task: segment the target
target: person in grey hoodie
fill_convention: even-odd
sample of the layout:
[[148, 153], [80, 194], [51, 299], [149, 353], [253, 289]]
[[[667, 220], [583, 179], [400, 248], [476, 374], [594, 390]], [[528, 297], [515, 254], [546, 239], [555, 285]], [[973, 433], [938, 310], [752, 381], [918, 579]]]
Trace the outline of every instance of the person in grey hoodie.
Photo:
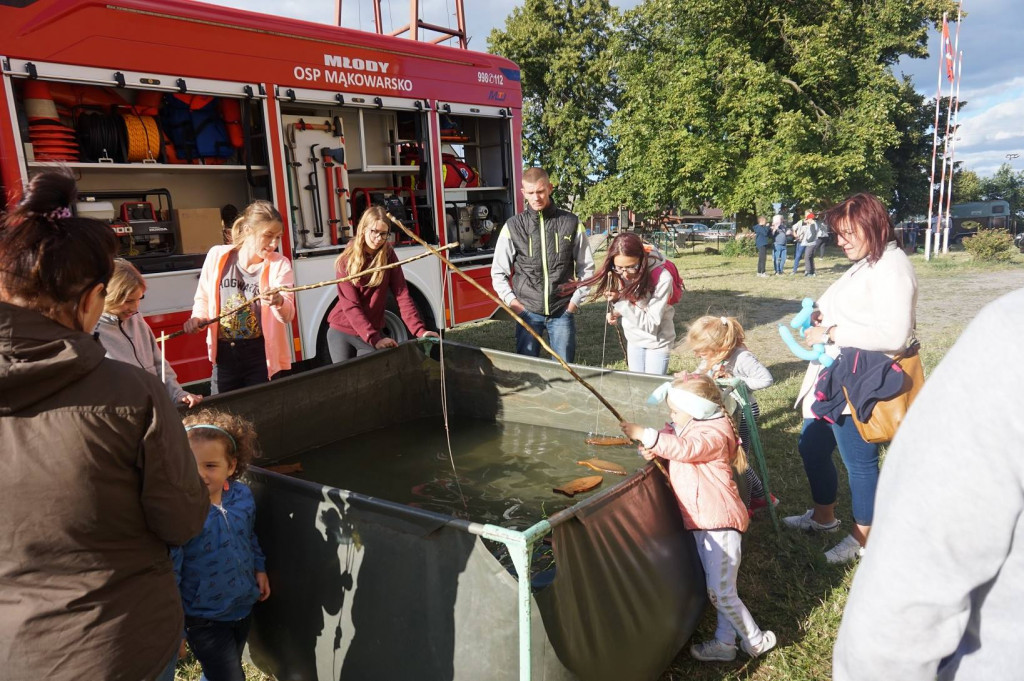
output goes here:
[[631, 232], [618, 234], [609, 244], [607, 257], [593, 277], [567, 285], [566, 293], [578, 288], [593, 288], [591, 295], [594, 299], [605, 299], [608, 304], [606, 319], [609, 324], [620, 326], [626, 339], [627, 364], [630, 371], [661, 375], [667, 373], [670, 351], [676, 337], [674, 322], [674, 301], [677, 283], [662, 254], [651, 246], [649, 251], [639, 236]]
[[161, 378], [172, 401], [193, 408], [203, 400], [201, 395], [189, 393], [178, 383], [176, 373], [168, 362], [162, 361], [160, 348], [151, 329], [137, 312], [146, 290], [145, 280], [136, 268], [126, 260], [115, 259], [114, 273], [107, 285], [107, 293], [104, 303], [104, 311], [96, 328], [107, 357], [137, 366]]
[[107, 358], [92, 333], [101, 313], [117, 243], [110, 227], [96, 220], [72, 217], [76, 185], [68, 170], [49, 170], [34, 175], [21, 202], [0, 224], [0, 429], [0, 647], [0, 680], [62, 681], [173, 678], [173, 660], [185, 622], [167, 545], [181, 545], [202, 530], [210, 503], [178, 415], [159, 380], [143, 370]]
[[1024, 292], [1023, 288], [986, 305], [929, 376], [898, 431], [886, 457], [878, 485], [871, 550], [864, 555], [853, 582], [834, 650], [833, 669], [835, 681], [895, 679], [902, 681], [983, 681], [1020, 678], [1024, 655], [1019, 625], [1024, 604], [1024, 459], [1019, 452], [1024, 433], [1017, 393], [1024, 377], [1020, 362], [1006, 360], [993, 369], [992, 348], [1014, 348], [1024, 332]]

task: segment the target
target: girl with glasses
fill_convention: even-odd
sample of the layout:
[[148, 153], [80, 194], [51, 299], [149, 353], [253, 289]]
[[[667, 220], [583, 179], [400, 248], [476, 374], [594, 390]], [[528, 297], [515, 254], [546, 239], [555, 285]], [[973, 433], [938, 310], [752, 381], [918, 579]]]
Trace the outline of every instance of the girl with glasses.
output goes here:
[[626, 339], [627, 364], [630, 371], [663, 375], [667, 372], [670, 349], [675, 341], [674, 306], [670, 303], [676, 284], [673, 274], [665, 265], [667, 261], [659, 251], [645, 245], [639, 236], [629, 232], [617, 235], [609, 245], [608, 256], [592, 278], [572, 283], [574, 287], [592, 287], [591, 299], [604, 299], [610, 304], [606, 317], [608, 324], [620, 326]]
[[[438, 337], [437, 333], [427, 329], [420, 317], [413, 299], [408, 289], [402, 269], [399, 267], [372, 273], [357, 280], [338, 284], [338, 301], [329, 314], [327, 340], [332, 363], [337, 363], [378, 350], [398, 346], [395, 340], [382, 334], [389, 295], [397, 301], [403, 321], [415, 337]], [[338, 278], [398, 261], [393, 246], [389, 241], [390, 223], [384, 207], [371, 205], [362, 215], [357, 226], [356, 233], [336, 260], [335, 265]]]

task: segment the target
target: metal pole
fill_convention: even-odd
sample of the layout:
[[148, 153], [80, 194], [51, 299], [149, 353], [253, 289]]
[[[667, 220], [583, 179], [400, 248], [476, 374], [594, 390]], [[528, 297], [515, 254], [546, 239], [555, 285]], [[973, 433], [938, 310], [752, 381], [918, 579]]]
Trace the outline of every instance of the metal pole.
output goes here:
[[[934, 176], [938, 141], [939, 111], [941, 100], [941, 84], [944, 53], [944, 45], [941, 45], [943, 40], [940, 35], [940, 57], [938, 67], [937, 90], [935, 98], [935, 114], [933, 126], [933, 144], [929, 188], [929, 203], [925, 237], [925, 254], [926, 260], [930, 260], [931, 256], [933, 207], [934, 203]], [[947, 14], [943, 13], [943, 25], [946, 26]]]
[[[951, 206], [953, 182], [953, 170], [957, 137], [955, 137], [959, 128], [958, 117], [960, 105], [959, 95], [963, 53], [961, 50], [958, 56], [958, 63], [956, 77], [956, 105], [954, 111], [954, 123], [952, 127], [954, 137], [951, 143], [950, 150], [950, 157], [951, 169], [949, 181], [949, 188], [947, 194], [947, 214], [950, 218], [951, 223]], [[948, 253], [949, 228], [947, 227], [944, 232], [943, 237], [943, 252]]]

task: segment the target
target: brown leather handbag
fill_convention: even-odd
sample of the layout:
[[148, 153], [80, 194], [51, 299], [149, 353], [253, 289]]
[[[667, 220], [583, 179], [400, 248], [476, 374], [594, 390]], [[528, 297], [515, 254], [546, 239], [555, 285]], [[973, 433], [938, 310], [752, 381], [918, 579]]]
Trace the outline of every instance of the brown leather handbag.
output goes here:
[[891, 441], [910, 406], [923, 385], [925, 377], [919, 354], [920, 344], [915, 338], [904, 351], [893, 358], [904, 372], [904, 387], [898, 394], [887, 400], [876, 402], [869, 418], [866, 422], [859, 419], [853, 406], [849, 401], [848, 392], [843, 388], [856, 426], [862, 438], [869, 443], [883, 443]]

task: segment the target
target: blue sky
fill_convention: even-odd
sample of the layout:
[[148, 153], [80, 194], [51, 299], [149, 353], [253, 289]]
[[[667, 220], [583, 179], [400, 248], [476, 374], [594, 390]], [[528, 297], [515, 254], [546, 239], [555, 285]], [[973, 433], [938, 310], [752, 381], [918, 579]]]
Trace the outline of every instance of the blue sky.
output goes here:
[[[962, 23], [959, 48], [965, 53], [960, 96], [967, 103], [962, 112], [955, 158], [984, 177], [990, 175], [1013, 153], [1021, 155], [1010, 162], [1016, 170], [1024, 170], [1024, 43], [1018, 35], [1024, 22], [1024, 0], [964, 0], [964, 11], [968, 14]], [[213, 3], [324, 23], [332, 23], [335, 3], [331, 0], [219, 0]], [[506, 17], [523, 0], [464, 0], [470, 48], [486, 51], [486, 39], [492, 28], [503, 25]], [[904, 60], [896, 69], [911, 76], [917, 89], [929, 97], [935, 96], [938, 67], [939, 30], [931, 32], [929, 47], [932, 57], [926, 60]], [[343, 0], [343, 26], [373, 31], [373, 6], [371, 0]], [[421, 18], [428, 23], [454, 26], [454, 0], [420, 0]], [[381, 0], [384, 28], [400, 27], [408, 22], [409, 0]], [[640, 0], [612, 1], [621, 8], [635, 7]], [[948, 82], [944, 81], [944, 96], [948, 96]]]

